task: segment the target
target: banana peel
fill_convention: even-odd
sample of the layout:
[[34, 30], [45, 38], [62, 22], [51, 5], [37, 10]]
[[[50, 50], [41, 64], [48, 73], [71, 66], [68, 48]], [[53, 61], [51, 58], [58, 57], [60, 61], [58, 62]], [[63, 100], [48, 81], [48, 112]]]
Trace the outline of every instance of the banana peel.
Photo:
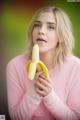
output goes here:
[[45, 77], [48, 78], [48, 70], [44, 63], [39, 59], [39, 48], [38, 44], [36, 44], [33, 46], [32, 55], [32, 60], [29, 60], [26, 65], [27, 72], [28, 74], [28, 78], [31, 80], [33, 80], [35, 76], [37, 70], [38, 71], [42, 71]]

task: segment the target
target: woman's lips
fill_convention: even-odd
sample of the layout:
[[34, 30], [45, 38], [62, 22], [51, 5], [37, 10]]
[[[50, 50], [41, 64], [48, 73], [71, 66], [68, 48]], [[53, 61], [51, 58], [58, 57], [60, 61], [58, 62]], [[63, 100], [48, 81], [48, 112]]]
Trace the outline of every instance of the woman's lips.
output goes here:
[[47, 41], [41, 38], [38, 38], [37, 41], [47, 42]]

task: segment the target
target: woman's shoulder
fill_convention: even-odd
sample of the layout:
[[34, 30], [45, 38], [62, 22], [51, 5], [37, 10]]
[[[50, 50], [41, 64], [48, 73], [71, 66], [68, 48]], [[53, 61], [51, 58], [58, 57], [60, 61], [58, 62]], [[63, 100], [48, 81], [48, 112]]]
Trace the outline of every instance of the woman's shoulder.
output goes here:
[[76, 66], [80, 67], [80, 58], [74, 55], [69, 55], [66, 60], [69, 65]]
[[20, 54], [14, 57], [10, 60], [9, 61], [7, 65], [16, 65], [25, 64], [25, 62], [27, 62], [29, 58], [30, 60], [30, 55], [31, 57], [30, 53], [22, 53], [24, 54]]

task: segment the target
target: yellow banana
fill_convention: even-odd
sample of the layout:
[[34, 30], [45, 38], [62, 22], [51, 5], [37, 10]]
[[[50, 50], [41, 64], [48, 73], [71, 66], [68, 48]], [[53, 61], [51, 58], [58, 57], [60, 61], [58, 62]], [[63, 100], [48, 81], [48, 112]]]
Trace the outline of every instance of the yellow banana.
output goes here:
[[45, 77], [48, 78], [48, 69], [47, 68], [41, 60], [40, 62], [39, 55], [39, 48], [38, 44], [36, 44], [33, 46], [32, 55], [32, 60], [29, 60], [26, 65], [27, 72], [28, 74], [28, 78], [31, 80], [33, 80], [35, 76], [36, 71], [38, 70], [39, 71], [43, 71]]

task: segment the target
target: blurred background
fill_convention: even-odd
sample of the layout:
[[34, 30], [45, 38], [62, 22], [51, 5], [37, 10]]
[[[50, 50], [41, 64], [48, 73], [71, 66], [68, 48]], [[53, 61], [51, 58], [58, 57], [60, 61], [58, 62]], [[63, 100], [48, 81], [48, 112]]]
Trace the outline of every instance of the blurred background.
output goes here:
[[[9, 60], [10, 60], [14, 57], [19, 54], [21, 54], [27, 50], [27, 41], [26, 37], [27, 35], [27, 31], [30, 21], [36, 10], [42, 7], [47, 6], [56, 6], [62, 8], [68, 15], [72, 23], [73, 32], [75, 39], [75, 47], [73, 51], [74, 54], [78, 57], [80, 57], [80, 21], [80, 2], [77, 2], [77, 0], [73, 0], [75, 1], [73, 2], [72, 3], [71, 0], [35, 0], [4, 0], [0, 1], [0, 114], [5, 114], [7, 120], [11, 119], [9, 117], [7, 103], [6, 83], [5, 74], [6, 66]], [[71, 1], [69, 2], [67, 1]]]

